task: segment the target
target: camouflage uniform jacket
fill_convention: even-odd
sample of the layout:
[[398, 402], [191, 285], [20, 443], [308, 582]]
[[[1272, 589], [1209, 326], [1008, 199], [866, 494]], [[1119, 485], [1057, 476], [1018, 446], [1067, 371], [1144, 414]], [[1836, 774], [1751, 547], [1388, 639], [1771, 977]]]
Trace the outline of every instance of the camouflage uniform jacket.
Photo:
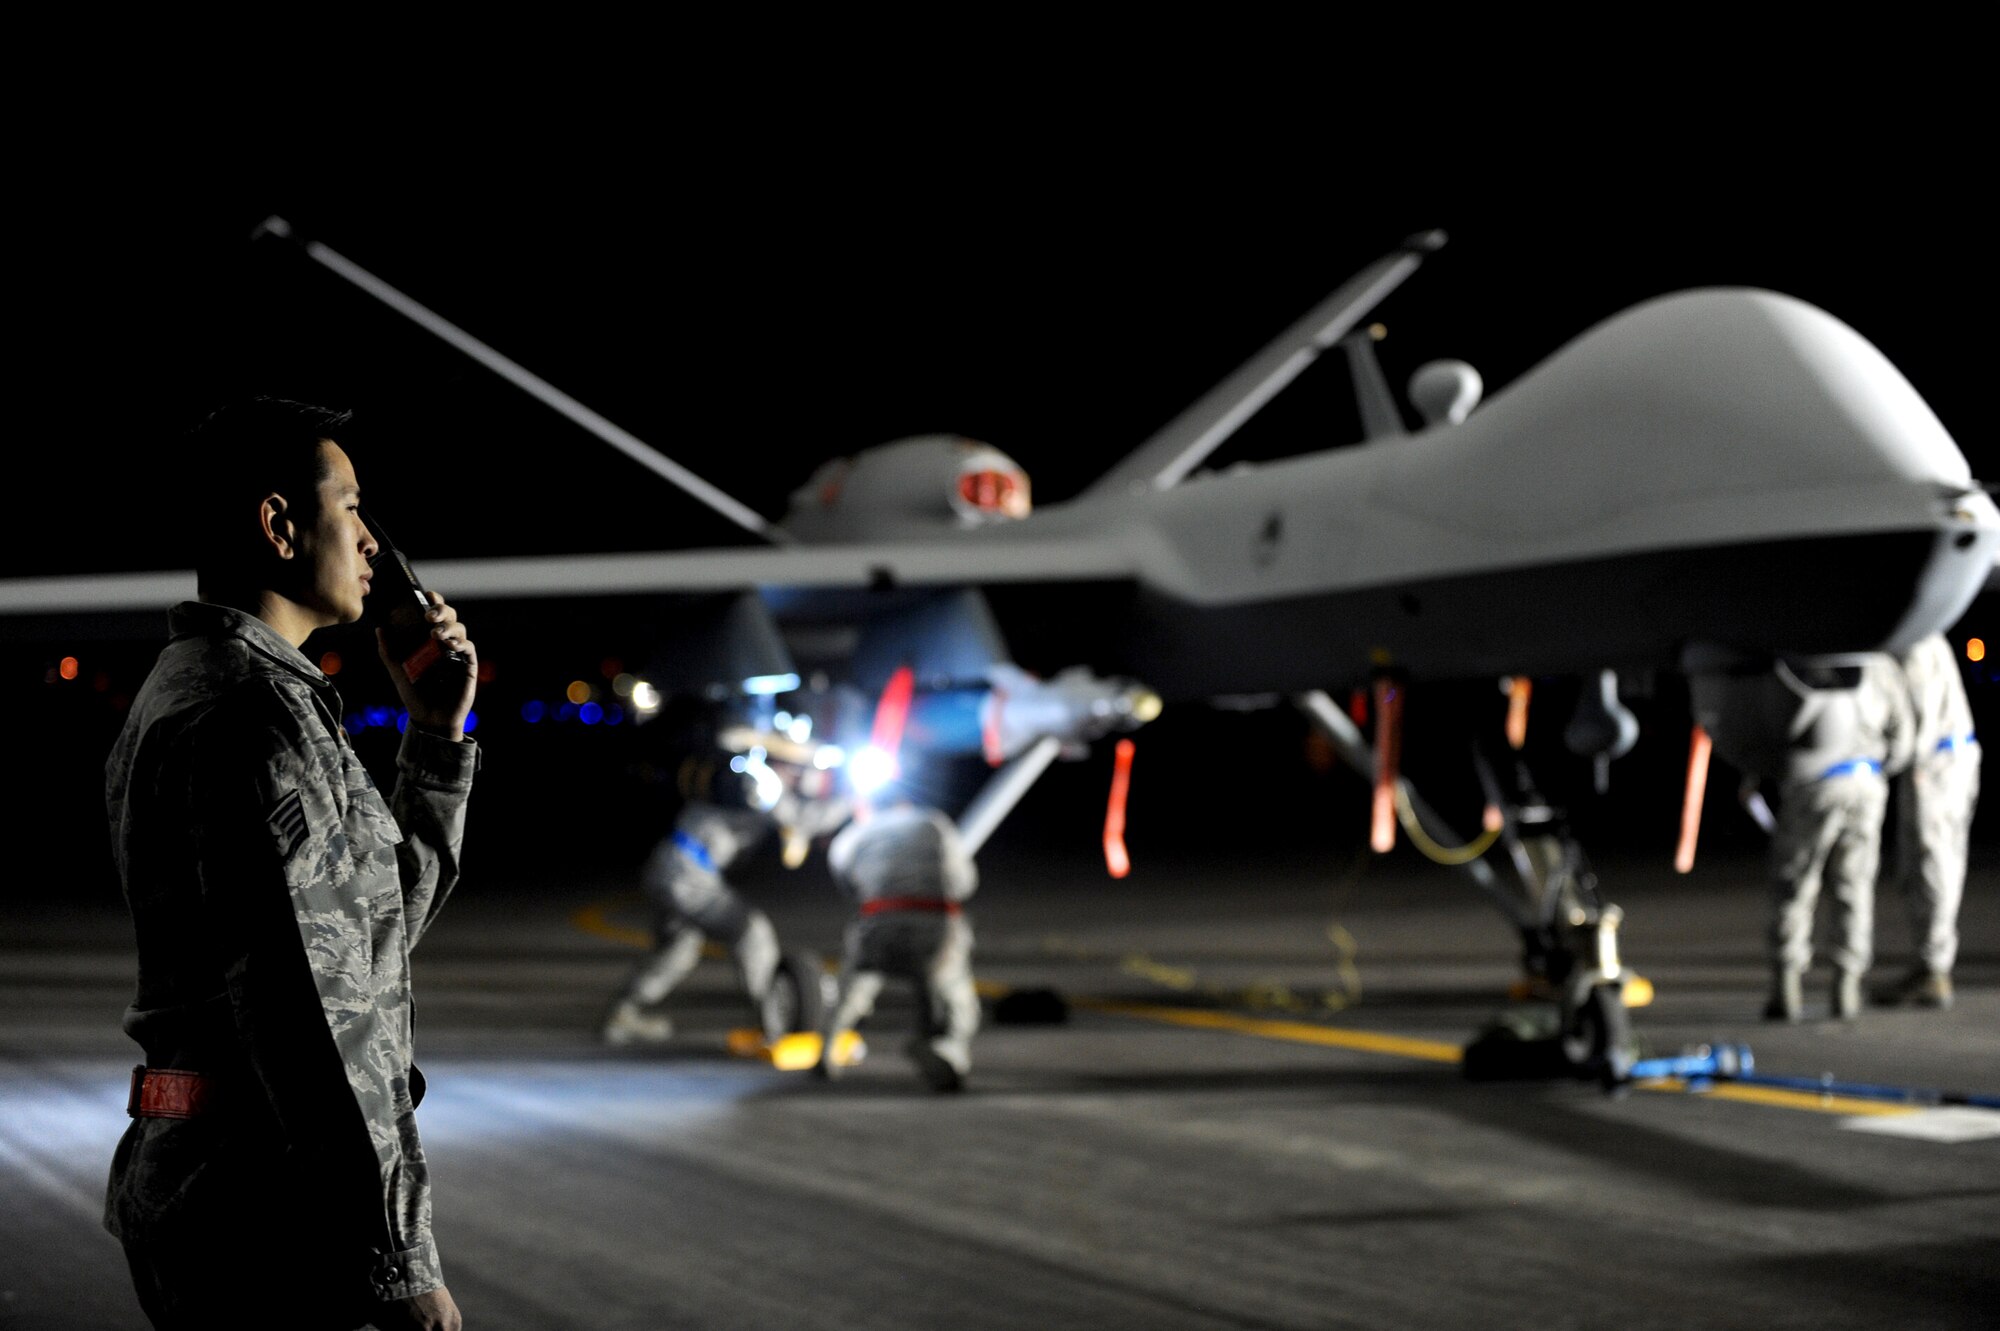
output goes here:
[[1976, 742], [1974, 720], [1960, 670], [1946, 636], [1938, 632], [1918, 641], [1899, 658], [1910, 690], [1914, 712], [1916, 762], [1935, 761], [1940, 751], [1948, 755], [1971, 748]]
[[1823, 682], [1812, 671], [1802, 674], [1780, 661], [1768, 670], [1746, 675], [1695, 674], [1688, 679], [1695, 720], [1712, 735], [1716, 753], [1744, 772], [1790, 784], [1808, 784], [1826, 777], [1835, 769], [1857, 761], [1873, 763], [1882, 774], [1894, 775], [1910, 765], [1915, 735], [1912, 707], [1895, 658], [1880, 653], [1866, 657], [1855, 677], [1845, 683]]
[[972, 897], [978, 885], [978, 871], [955, 826], [939, 809], [910, 805], [895, 805], [848, 824], [833, 840], [828, 849], [828, 868], [842, 892], [859, 903], [888, 899], [937, 899], [962, 903]]
[[369, 1280], [376, 1298], [406, 1298], [443, 1285], [431, 1231], [427, 1172], [413, 1114], [423, 1086], [412, 1060], [412, 997], [408, 955], [459, 876], [459, 852], [478, 748], [409, 729], [401, 743], [393, 802], [385, 801], [342, 731], [339, 697], [327, 677], [268, 625], [235, 609], [188, 601], [170, 612], [171, 639], [139, 693], [107, 765], [107, 801], [115, 858], [134, 923], [140, 975], [123, 1027], [144, 1049], [148, 1066], [200, 1071], [220, 1086], [219, 1106], [192, 1119], [136, 1118], [120, 1141], [110, 1173], [105, 1226], [129, 1245], [166, 1232], [216, 1232], [224, 1262], [231, 1231], [301, 1221], [299, 1232], [326, 1236], [329, 1278]]

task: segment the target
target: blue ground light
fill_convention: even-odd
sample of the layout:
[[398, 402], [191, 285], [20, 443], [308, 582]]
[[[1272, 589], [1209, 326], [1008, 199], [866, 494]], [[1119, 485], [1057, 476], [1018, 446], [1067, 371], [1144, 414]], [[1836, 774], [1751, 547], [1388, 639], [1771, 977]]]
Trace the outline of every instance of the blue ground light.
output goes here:
[[[400, 709], [392, 710], [386, 707], [374, 706], [348, 717], [344, 722], [344, 728], [352, 735], [358, 735], [367, 729], [393, 727], [400, 733], [407, 732], [409, 721], [408, 713]], [[477, 711], [469, 711], [463, 726], [465, 733], [471, 733], [478, 725]]]
[[[555, 719], [559, 724], [575, 721], [585, 725], [599, 725], [616, 726], [622, 724], [626, 716], [624, 707], [616, 703], [601, 705], [593, 701], [581, 705], [565, 702], [555, 711]], [[538, 724], [550, 716], [549, 705], [539, 700], [531, 700], [521, 705], [520, 715], [526, 724]]]

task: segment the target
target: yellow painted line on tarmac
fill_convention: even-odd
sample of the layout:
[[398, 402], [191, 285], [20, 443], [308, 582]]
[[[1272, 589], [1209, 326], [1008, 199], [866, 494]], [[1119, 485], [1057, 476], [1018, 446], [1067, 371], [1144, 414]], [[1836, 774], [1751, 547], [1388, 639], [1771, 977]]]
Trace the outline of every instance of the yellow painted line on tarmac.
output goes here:
[[[1450, 1064], [1462, 1063], [1462, 1048], [1446, 1043], [1310, 1024], [1256, 1018], [1223, 1012], [1072, 997], [1072, 1006], [1092, 1011], [1203, 1029], [1232, 1031], [1265, 1038], [1355, 1050]], [[1844, 1116], [1899, 1116], [1917, 1112], [1915, 1107], [1867, 1099], [1751, 1085], [1715, 1083], [1701, 1090], [1691, 1090], [1683, 1079], [1665, 1078], [1635, 1084], [1637, 1089]]]
[[[570, 915], [570, 925], [583, 933], [625, 946], [643, 949], [651, 949], [657, 941], [650, 930], [615, 923], [609, 918], [613, 909], [641, 900], [637, 893], [579, 908]], [[710, 959], [727, 957], [727, 949], [711, 941], [703, 944], [702, 957]]]
[[1452, 1064], [1461, 1062], [1462, 1052], [1459, 1045], [1300, 1022], [1271, 1020], [1209, 1010], [1072, 998], [1071, 1005], [1093, 1011], [1197, 1028], [1223, 1030], [1298, 1043], [1337, 1047]]
[[570, 917], [571, 926], [587, 934], [623, 945], [644, 948], [650, 947], [654, 940], [649, 931], [613, 923], [609, 918], [610, 903], [600, 903], [578, 908]]
[[1664, 1078], [1659, 1080], [1636, 1083], [1637, 1089], [1695, 1095], [1701, 1097], [1845, 1116], [1901, 1116], [1917, 1112], [1918, 1107], [1875, 1100], [1770, 1087], [1719, 1082], [1702, 1089], [1692, 1089], [1680, 1078]]
[[1071, 960], [1095, 961], [1115, 965], [1119, 971], [1164, 989], [1204, 997], [1224, 1009], [1328, 1015], [1346, 1010], [1360, 1001], [1362, 994], [1360, 975], [1353, 962], [1358, 949], [1351, 935], [1335, 921], [1326, 931], [1338, 957], [1339, 989], [1303, 994], [1285, 985], [1265, 980], [1245, 987], [1225, 986], [1203, 980], [1195, 969], [1162, 962], [1141, 951], [1115, 952], [1086, 947], [1058, 935], [1044, 938], [1042, 946], [1047, 953]]
[[[1200, 1029], [1231, 1031], [1262, 1038], [1361, 1051], [1454, 1065], [1462, 1062], [1462, 1048], [1454, 1044], [1307, 1023], [1251, 1017], [1227, 1012], [1066, 996], [1070, 1006], [1091, 1011]], [[1918, 1112], [1917, 1107], [1872, 1100], [1769, 1087], [1723, 1083], [1692, 1091], [1682, 1079], [1664, 1078], [1635, 1084], [1636, 1089], [1846, 1116], [1899, 1116]], [[645, 948], [653, 945], [651, 932], [614, 923], [608, 916], [616, 901], [581, 907], [570, 916], [572, 926], [587, 934], [624, 945]], [[981, 997], [994, 1001], [1013, 992], [1010, 986], [982, 979], [974, 984]]]

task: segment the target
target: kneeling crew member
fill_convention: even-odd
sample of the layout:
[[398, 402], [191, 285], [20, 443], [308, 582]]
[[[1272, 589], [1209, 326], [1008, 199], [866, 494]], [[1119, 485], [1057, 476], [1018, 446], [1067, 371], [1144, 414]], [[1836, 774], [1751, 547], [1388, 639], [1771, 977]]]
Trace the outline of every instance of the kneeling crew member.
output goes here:
[[977, 870], [952, 821], [936, 809], [901, 801], [852, 822], [835, 837], [828, 850], [828, 865], [840, 889], [857, 904], [858, 916], [847, 928], [838, 995], [825, 1029], [819, 1075], [830, 1078], [839, 1072], [832, 1055], [840, 1039], [871, 1012], [887, 976], [902, 978], [914, 984], [916, 1031], [904, 1048], [928, 1086], [939, 1092], [960, 1090], [970, 1069], [970, 1043], [981, 1013], [970, 967], [973, 933], [961, 907], [977, 888]]

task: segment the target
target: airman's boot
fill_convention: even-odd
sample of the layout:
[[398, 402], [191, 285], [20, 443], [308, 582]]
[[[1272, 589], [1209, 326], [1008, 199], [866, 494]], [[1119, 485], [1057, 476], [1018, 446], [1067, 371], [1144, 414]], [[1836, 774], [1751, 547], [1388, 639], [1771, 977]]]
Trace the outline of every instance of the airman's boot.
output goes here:
[[1859, 1016], [1862, 1004], [1862, 974], [1855, 971], [1840, 971], [1837, 977], [1832, 998], [1832, 1011], [1835, 1018], [1842, 1020], [1852, 1020]]
[[1952, 982], [1949, 974], [1944, 972], [1927, 972], [1912, 1000], [1919, 1007], [1947, 1010], [1952, 1007], [1954, 999]]
[[1949, 1009], [1953, 1002], [1953, 988], [1949, 974], [1931, 970], [1919, 962], [1892, 983], [1876, 991], [1873, 998], [1878, 1005], [1891, 1007], [1908, 1005], [1941, 1010]]
[[1802, 972], [1788, 968], [1781, 968], [1774, 973], [1772, 992], [1763, 1013], [1764, 1019], [1773, 1021], [1798, 1022], [1802, 1016]]
[[671, 1038], [673, 1031], [672, 1021], [662, 1014], [648, 1013], [635, 1001], [626, 999], [620, 1001], [607, 1019], [601, 1033], [604, 1042], [614, 1047], [621, 1047], [637, 1043], [654, 1044], [664, 1042]]
[[965, 1072], [936, 1048], [934, 1042], [915, 1036], [904, 1045], [904, 1053], [912, 1060], [925, 1083], [935, 1092], [944, 1093], [957, 1092], [964, 1088]]

